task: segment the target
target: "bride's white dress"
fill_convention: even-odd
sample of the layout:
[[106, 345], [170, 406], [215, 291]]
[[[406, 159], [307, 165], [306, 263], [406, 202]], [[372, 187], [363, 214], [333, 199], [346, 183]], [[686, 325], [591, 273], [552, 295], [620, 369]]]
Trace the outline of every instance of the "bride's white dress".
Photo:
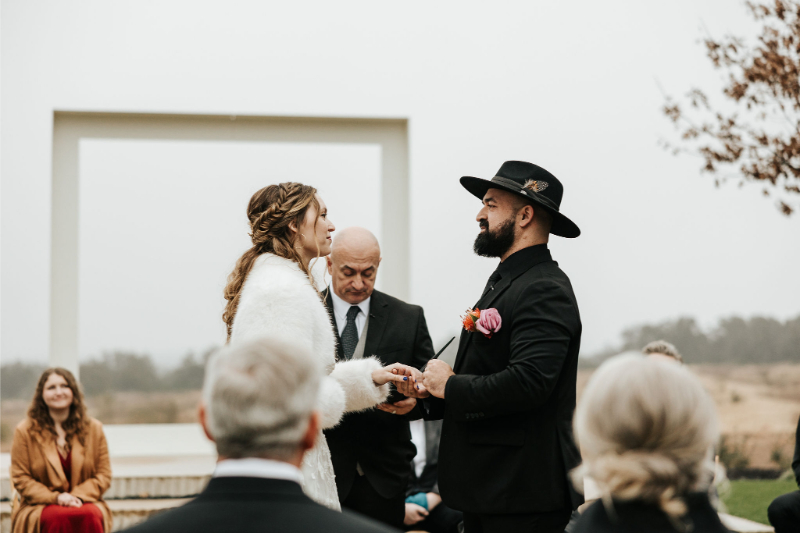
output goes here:
[[[370, 358], [336, 363], [335, 337], [330, 317], [317, 291], [310, 283], [308, 278], [293, 261], [267, 253], [257, 258], [242, 288], [231, 334], [231, 343], [269, 336], [282, 337], [295, 344], [305, 346], [318, 360], [322, 376], [317, 405], [321, 427], [315, 446], [306, 454], [301, 469], [303, 476], [303, 490], [314, 500], [335, 510], [340, 510], [334, 472], [329, 449], [322, 430], [335, 426], [345, 412], [357, 411], [371, 408], [385, 400], [389, 392], [388, 384], [376, 388], [371, 377], [373, 371], [383, 365], [376, 359]], [[315, 282], [324, 289], [324, 269], [314, 269]]]
[[335, 479], [335, 475], [328, 446], [324, 434], [320, 431], [314, 447], [305, 455], [301, 469], [303, 476], [303, 490], [310, 497], [319, 503], [335, 510], [341, 510]]

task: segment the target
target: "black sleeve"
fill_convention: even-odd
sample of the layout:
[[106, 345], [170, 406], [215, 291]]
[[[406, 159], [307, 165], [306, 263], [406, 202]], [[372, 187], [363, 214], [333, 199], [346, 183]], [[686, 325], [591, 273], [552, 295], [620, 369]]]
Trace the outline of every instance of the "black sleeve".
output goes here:
[[577, 314], [572, 300], [563, 287], [554, 282], [547, 281], [527, 286], [521, 290], [513, 307], [514, 311], [509, 324], [502, 326], [511, 328], [510, 352], [509, 365], [500, 372], [487, 375], [455, 375], [448, 379], [445, 389], [448, 413], [452, 413], [455, 420], [463, 421], [484, 419], [533, 409], [546, 402], [558, 381], [563, 364], [566, 359], [574, 333], [577, 329]]
[[425, 420], [439, 420], [443, 419], [445, 411], [445, 400], [431, 396], [417, 402], [422, 404], [422, 415]]

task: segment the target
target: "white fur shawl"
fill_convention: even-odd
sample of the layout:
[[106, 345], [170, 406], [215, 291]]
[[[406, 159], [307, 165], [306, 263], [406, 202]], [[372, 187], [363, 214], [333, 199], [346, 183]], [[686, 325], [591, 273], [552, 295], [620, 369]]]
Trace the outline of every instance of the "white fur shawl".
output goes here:
[[335, 338], [331, 321], [326, 308], [308, 278], [293, 261], [268, 253], [257, 258], [243, 286], [232, 329], [231, 342], [240, 342], [266, 336], [288, 337], [294, 343], [305, 345], [317, 358], [323, 375], [318, 402], [318, 410], [323, 428], [334, 427], [345, 412], [368, 409], [385, 400], [389, 391], [388, 384], [376, 387], [371, 377], [372, 372], [381, 366], [380, 362], [372, 358], [335, 363]]

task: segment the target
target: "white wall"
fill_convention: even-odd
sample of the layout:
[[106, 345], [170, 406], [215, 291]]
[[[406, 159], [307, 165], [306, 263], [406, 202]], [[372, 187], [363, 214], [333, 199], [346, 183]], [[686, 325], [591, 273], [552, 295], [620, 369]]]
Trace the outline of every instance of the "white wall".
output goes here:
[[584, 321], [584, 350], [589, 353], [612, 341], [626, 324], [689, 314], [708, 322], [721, 315], [762, 313], [782, 317], [798, 314], [796, 265], [800, 259], [799, 218], [783, 219], [755, 187], [714, 189], [710, 177], [699, 175], [697, 159], [673, 157], [657, 146], [658, 138], [673, 131], [659, 111], [663, 100], [655, 79], [670, 93], [681, 94], [693, 84], [716, 83], [697, 43], [701, 21], [715, 34], [747, 31], [744, 7], [726, 1], [653, 3], [637, 2], [408, 2], [392, 5], [363, 1], [322, 2], [72, 1], [3, 0], [2, 7], [2, 162], [2, 358], [45, 359], [47, 352], [52, 115], [55, 110], [379, 117], [407, 117], [410, 121], [412, 301], [424, 305], [434, 340], [443, 340], [458, 328], [458, 315], [475, 300], [495, 262], [471, 254], [478, 201], [461, 189], [456, 179], [465, 174], [491, 177], [505, 159], [524, 159], [544, 165], [565, 183], [563, 209], [585, 232], [575, 242], [554, 238], [552, 253], [573, 281]]
[[380, 196], [381, 149], [378, 145], [352, 145], [113, 140], [86, 139], [80, 145], [80, 173], [79, 354], [91, 357], [113, 348], [150, 354], [168, 364], [188, 351], [199, 353], [218, 344], [226, 335], [221, 316], [224, 284], [238, 257], [251, 246], [245, 208], [253, 192], [264, 186], [265, 177], [315, 183], [338, 228], [361, 224], [381, 237]]

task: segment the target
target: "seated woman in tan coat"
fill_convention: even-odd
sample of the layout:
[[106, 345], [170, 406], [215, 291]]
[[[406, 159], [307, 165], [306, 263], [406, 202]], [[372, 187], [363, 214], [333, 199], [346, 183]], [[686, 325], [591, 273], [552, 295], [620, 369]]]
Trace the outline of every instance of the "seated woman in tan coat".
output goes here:
[[111, 483], [111, 471], [106, 441], [101, 424], [87, 415], [82, 393], [74, 376], [64, 368], [49, 368], [40, 378], [26, 419], [16, 427], [12, 446], [10, 477], [15, 490], [11, 517], [13, 533], [108, 533], [111, 528], [111, 513], [101, 497]]

